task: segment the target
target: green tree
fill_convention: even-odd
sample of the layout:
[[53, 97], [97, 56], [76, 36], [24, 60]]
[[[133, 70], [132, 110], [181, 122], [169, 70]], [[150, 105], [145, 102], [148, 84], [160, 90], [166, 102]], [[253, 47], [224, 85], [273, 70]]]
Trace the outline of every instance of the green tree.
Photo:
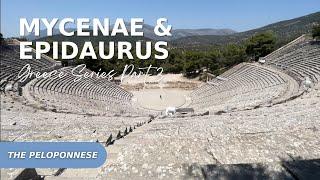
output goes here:
[[238, 45], [234, 44], [228, 44], [230, 45], [226, 45], [222, 50], [222, 59], [221, 63], [223, 66], [224, 67], [231, 67], [235, 65], [245, 61], [246, 59], [246, 53], [244, 48]]
[[187, 60], [185, 63], [184, 67], [185, 75], [188, 77], [194, 77], [198, 75], [199, 73], [200, 68], [198, 63], [195, 62], [191, 60]]
[[0, 45], [3, 45], [4, 43], [4, 39], [2, 33], [0, 33]]
[[184, 70], [185, 75], [189, 77], [193, 77], [199, 74], [201, 66], [201, 62], [203, 59], [205, 55], [204, 52], [198, 51], [187, 51], [184, 53], [185, 57]]
[[275, 35], [271, 31], [267, 31], [267, 32], [260, 33], [253, 36], [246, 42], [246, 50], [245, 50], [248, 56], [249, 56], [253, 59], [258, 61], [259, 57], [263, 57], [270, 53], [275, 49], [276, 39]]
[[312, 37], [315, 39], [320, 40], [320, 25], [318, 24], [319, 25], [315, 25], [312, 30]]

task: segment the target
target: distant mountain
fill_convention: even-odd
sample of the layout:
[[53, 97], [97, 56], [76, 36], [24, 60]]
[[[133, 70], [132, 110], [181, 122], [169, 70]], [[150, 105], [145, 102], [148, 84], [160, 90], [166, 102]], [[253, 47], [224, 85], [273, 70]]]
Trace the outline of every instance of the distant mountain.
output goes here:
[[143, 31], [145, 37], [155, 40], [164, 40], [169, 41], [185, 37], [203, 35], [218, 35], [216, 36], [224, 35], [228, 35], [236, 33], [236, 31], [229, 29], [212, 29], [208, 28], [204, 29], [172, 29], [171, 34], [173, 35], [170, 37], [160, 37], [154, 34], [154, 27], [146, 24], [145, 23]]
[[236, 31], [229, 29], [211, 29], [205, 28], [207, 29], [181, 29], [173, 30], [174, 35], [175, 33], [175, 38], [177, 38], [189, 36], [206, 35], [228, 35], [236, 33]]
[[[164, 40], [168, 41], [184, 37], [194, 36], [203, 35], [227, 35], [231, 34], [236, 33], [236, 31], [229, 29], [175, 29], [177, 30], [173, 29], [171, 32], [172, 36], [170, 37], [160, 37], [156, 35], [155, 35], [153, 26], [146, 24], [145, 23], [143, 27], [144, 37], [154, 40]], [[39, 37], [35, 37], [33, 32], [28, 35], [25, 37], [29, 40], [33, 40], [41, 38], [48, 36], [47, 35], [46, 29], [40, 31], [40, 35]], [[61, 34], [60, 33], [58, 29], [54, 29], [53, 31], [53, 35]], [[126, 22], [127, 29], [130, 31], [130, 24]], [[75, 30], [77, 30], [73, 28], [69, 28], [68, 31]], [[113, 25], [110, 26], [113, 27]]]
[[[180, 29], [172, 30], [172, 37], [159, 37], [155, 35], [153, 31], [154, 27], [149, 25], [145, 24], [143, 29], [145, 37], [125, 37], [121, 36], [113, 37], [106, 37], [102, 36], [94, 37], [65, 37], [59, 34], [58, 30], [56, 28], [53, 32], [56, 36], [46, 38], [46, 31], [42, 30], [40, 33], [42, 40], [58, 41], [67, 40], [81, 43], [85, 40], [98, 42], [99, 41], [117, 40], [118, 39], [131, 41], [142, 40], [164, 40], [169, 41], [169, 45], [174, 48], [200, 49], [209, 48], [213, 45], [222, 45], [230, 43], [242, 43], [248, 38], [257, 33], [268, 31], [273, 31], [277, 37], [277, 42], [279, 46], [288, 42], [294, 39], [303, 34], [308, 33], [311, 31], [313, 24], [320, 22], [320, 12], [311, 14], [290, 20], [287, 20], [275, 23], [259, 28], [243, 32], [236, 33], [235, 31], [228, 29]], [[34, 36], [31, 35], [26, 37], [31, 40], [34, 40]], [[129, 29], [130, 24], [127, 23], [126, 25]]]
[[312, 14], [289, 20], [282, 21], [275, 23], [259, 28], [243, 32], [236, 33], [229, 35], [223, 35], [219, 36], [215, 35], [208, 35], [190, 36], [184, 37], [174, 40], [170, 43], [172, 47], [185, 48], [196, 48], [207, 47], [213, 45], [219, 45], [231, 43], [240, 43], [255, 34], [266, 31], [273, 31], [277, 37], [279, 43], [284, 43], [294, 39], [299, 36], [303, 34], [308, 33], [311, 31], [313, 24], [320, 22], [320, 11]]

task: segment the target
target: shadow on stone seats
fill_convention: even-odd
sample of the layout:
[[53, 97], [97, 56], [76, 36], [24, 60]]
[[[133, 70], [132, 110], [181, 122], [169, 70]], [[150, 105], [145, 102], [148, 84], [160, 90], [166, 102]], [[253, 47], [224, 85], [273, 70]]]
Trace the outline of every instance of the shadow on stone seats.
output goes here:
[[33, 168], [27, 168], [23, 170], [15, 179], [16, 180], [24, 180], [28, 179], [37, 180], [43, 180], [44, 178], [37, 174], [36, 170]]
[[194, 164], [186, 168], [187, 172], [186, 174], [187, 178], [221, 179], [228, 180], [239, 180], [272, 179], [289, 179], [314, 180], [312, 179], [318, 180], [320, 176], [320, 159], [304, 160], [298, 159], [290, 161], [282, 161], [278, 163], [272, 164], [227, 164], [205, 165], [200, 165]]

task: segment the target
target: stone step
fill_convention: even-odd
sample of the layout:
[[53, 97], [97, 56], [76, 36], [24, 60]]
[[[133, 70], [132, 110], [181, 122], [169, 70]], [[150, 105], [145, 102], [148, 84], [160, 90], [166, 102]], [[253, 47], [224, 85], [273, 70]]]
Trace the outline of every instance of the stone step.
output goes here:
[[52, 178], [59, 177], [60, 179], [71, 178], [76, 178], [74, 179], [82, 178], [91, 179], [96, 178], [101, 171], [101, 168], [86, 168], [84, 169], [66, 169], [61, 175], [57, 176], [50, 176], [50, 178]]
[[59, 169], [60, 168], [52, 168], [48, 169], [50, 168], [46, 169], [48, 168], [45, 169], [41, 168], [37, 168], [36, 171], [38, 175], [43, 176], [51, 176], [55, 174]]

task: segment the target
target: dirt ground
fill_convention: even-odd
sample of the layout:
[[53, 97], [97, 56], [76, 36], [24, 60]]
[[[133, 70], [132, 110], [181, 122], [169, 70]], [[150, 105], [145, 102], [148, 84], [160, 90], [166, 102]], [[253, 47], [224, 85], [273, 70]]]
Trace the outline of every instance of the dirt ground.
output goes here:
[[183, 106], [186, 102], [188, 97], [188, 95], [191, 91], [184, 90], [178, 89], [168, 89], [164, 88], [162, 89], [158, 88], [160, 89], [144, 89], [139, 91], [135, 91], [131, 92], [134, 94], [134, 99], [137, 103], [139, 105], [144, 108], [149, 109], [161, 111], [166, 109], [166, 107], [179, 107]]

